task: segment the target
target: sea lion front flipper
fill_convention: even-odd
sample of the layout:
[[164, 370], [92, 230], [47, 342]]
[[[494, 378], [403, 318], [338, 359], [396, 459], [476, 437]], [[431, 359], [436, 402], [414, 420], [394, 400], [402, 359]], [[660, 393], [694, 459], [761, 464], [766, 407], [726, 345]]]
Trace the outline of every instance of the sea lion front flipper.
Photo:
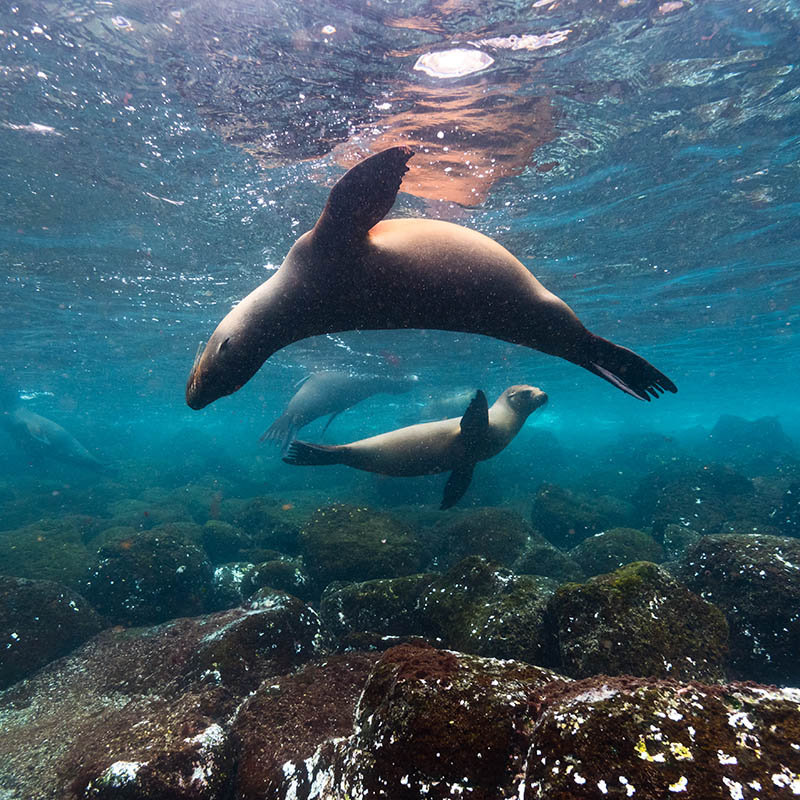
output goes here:
[[464, 494], [469, 486], [472, 478], [475, 465], [474, 463], [469, 463], [453, 471], [450, 476], [445, 486], [442, 502], [440, 506], [440, 510], [445, 510], [450, 508], [458, 502]]
[[366, 159], [350, 169], [335, 185], [331, 191], [326, 205], [314, 229], [314, 240], [316, 245], [341, 248], [364, 239], [368, 231], [385, 217], [393, 205], [404, 175], [408, 169], [406, 163], [414, 153], [408, 146], [399, 146], [382, 151]]
[[471, 454], [485, 439], [489, 431], [488, 403], [484, 391], [478, 390], [462, 417], [460, 424], [462, 438], [463, 438], [467, 454]]
[[321, 436], [323, 436], [332, 422], [341, 412], [337, 411], [330, 415], [322, 431]]
[[40, 422], [29, 421], [26, 425], [29, 434], [32, 439], [45, 445], [50, 445], [51, 443], [49, 438], [42, 428]]

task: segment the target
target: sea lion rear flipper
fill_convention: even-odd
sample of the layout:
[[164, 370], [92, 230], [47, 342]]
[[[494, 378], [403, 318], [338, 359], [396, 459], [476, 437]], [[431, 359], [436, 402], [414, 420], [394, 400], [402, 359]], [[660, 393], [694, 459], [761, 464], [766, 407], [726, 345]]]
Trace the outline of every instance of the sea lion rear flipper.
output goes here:
[[409, 147], [401, 146], [387, 149], [366, 159], [350, 169], [333, 187], [325, 207], [314, 229], [314, 242], [327, 248], [346, 246], [363, 239], [371, 228], [383, 219], [394, 204], [403, 176], [408, 169], [406, 163], [414, 153]]
[[450, 508], [458, 502], [464, 494], [469, 486], [471, 481], [475, 465], [473, 462], [453, 470], [445, 486], [442, 502], [440, 506], [440, 510], [445, 510]]
[[485, 439], [489, 431], [488, 404], [485, 394], [479, 389], [462, 417], [460, 424], [461, 432], [467, 453], [471, 454]]
[[287, 414], [283, 414], [272, 424], [268, 430], [264, 432], [260, 438], [260, 442], [271, 441], [279, 441], [281, 446], [281, 452], [285, 452], [298, 429], [296, 425], [293, 417]]
[[319, 445], [296, 440], [289, 445], [287, 454], [283, 457], [283, 461], [288, 464], [295, 465], [327, 465], [340, 463], [339, 447]]
[[576, 361], [583, 367], [606, 380], [623, 391], [642, 400], [650, 401], [651, 397], [656, 398], [666, 391], [677, 393], [677, 388], [671, 380], [643, 358], [629, 349], [613, 343], [601, 337], [592, 335], [582, 360]]

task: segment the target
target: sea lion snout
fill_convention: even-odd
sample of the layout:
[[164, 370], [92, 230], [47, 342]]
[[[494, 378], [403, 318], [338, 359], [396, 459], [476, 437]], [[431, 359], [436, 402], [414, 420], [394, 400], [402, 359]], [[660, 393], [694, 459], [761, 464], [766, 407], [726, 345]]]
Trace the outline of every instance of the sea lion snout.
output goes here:
[[529, 414], [546, 404], [548, 400], [547, 394], [537, 387], [529, 385], [515, 385], [506, 390], [506, 397], [509, 404], [512, 408], [521, 413]]

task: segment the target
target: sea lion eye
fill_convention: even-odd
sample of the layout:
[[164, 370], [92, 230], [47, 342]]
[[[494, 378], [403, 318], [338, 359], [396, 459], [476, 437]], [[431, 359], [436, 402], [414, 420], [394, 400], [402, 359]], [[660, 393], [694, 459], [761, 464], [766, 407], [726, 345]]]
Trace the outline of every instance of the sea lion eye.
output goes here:
[[219, 345], [218, 348], [218, 353], [220, 353], [227, 349], [230, 339], [230, 337], [226, 337]]

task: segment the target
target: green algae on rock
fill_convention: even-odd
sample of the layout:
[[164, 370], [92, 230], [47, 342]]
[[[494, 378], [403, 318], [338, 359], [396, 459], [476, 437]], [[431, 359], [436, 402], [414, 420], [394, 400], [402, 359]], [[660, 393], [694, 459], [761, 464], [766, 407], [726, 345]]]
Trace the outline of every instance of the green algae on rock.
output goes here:
[[612, 675], [627, 674], [677, 679], [714, 681], [722, 678], [727, 648], [728, 628], [723, 614], [718, 608], [694, 594], [657, 565], [647, 562], [635, 562], [606, 575], [595, 577], [583, 584], [568, 584], [559, 588], [551, 599], [548, 613], [557, 631], [561, 670], [573, 677], [586, 677], [600, 673]]
[[576, 561], [587, 575], [591, 576], [608, 573], [626, 564], [638, 561], [661, 562], [665, 556], [662, 546], [646, 533], [632, 528], [610, 528], [585, 539], [569, 552], [570, 557]]
[[616, 498], [604, 495], [596, 496], [563, 488], [554, 484], [544, 484], [538, 491], [535, 497], [532, 512], [532, 522], [536, 529], [549, 541], [558, 547], [566, 549], [572, 548], [584, 539], [608, 528], [630, 524], [632, 516], [632, 510], [627, 504]]
[[686, 551], [678, 567], [679, 575], [691, 589], [723, 610], [730, 626], [731, 645], [730, 668], [739, 679], [794, 685], [800, 684], [800, 613], [800, 539], [762, 535], [731, 535], [719, 534], [704, 537]]
[[470, 556], [457, 564], [444, 575], [433, 581], [420, 597], [418, 612], [425, 631], [440, 638], [446, 646], [463, 652], [498, 658], [514, 658], [534, 664], [552, 665], [554, 657], [554, 643], [545, 624], [547, 604], [557, 585], [555, 581], [541, 576], [515, 575], [509, 570], [489, 562], [479, 556]]
[[300, 545], [308, 573], [318, 586], [323, 587], [334, 581], [360, 581], [413, 574], [418, 571], [421, 559], [420, 546], [411, 530], [392, 516], [363, 507], [336, 504], [316, 511], [301, 530]]
[[525, 765], [525, 777], [518, 796], [531, 800], [596, 800], [601, 797], [654, 799], [676, 797], [692, 800], [742, 798], [790, 798], [800, 793], [800, 691], [752, 685], [709, 686], [624, 677], [612, 678], [602, 676], [565, 685], [548, 687], [540, 701], [540, 712], [530, 732], [531, 745]]
[[531, 694], [558, 677], [548, 670], [512, 661], [501, 661], [439, 650], [426, 646], [401, 645], [385, 652], [372, 670], [357, 707], [355, 732], [349, 738], [329, 740], [304, 762], [291, 761], [283, 766], [284, 779], [274, 797], [286, 800], [290, 797], [360, 798], [364, 797], [405, 798], [448, 798], [465, 794], [482, 800], [512, 796], [524, 755], [524, 732]]
[[102, 629], [103, 621], [86, 599], [65, 586], [50, 581], [26, 579], [0, 575], [0, 645], [2, 652], [0, 659], [0, 690], [29, 675], [49, 662], [68, 653]]
[[418, 610], [419, 597], [439, 576], [435, 573], [423, 573], [394, 578], [379, 579], [357, 583], [334, 583], [329, 585], [323, 595], [320, 604], [320, 615], [328, 630], [334, 635], [340, 637], [356, 632], [371, 632], [383, 635], [398, 636], [418, 634], [425, 629]]

